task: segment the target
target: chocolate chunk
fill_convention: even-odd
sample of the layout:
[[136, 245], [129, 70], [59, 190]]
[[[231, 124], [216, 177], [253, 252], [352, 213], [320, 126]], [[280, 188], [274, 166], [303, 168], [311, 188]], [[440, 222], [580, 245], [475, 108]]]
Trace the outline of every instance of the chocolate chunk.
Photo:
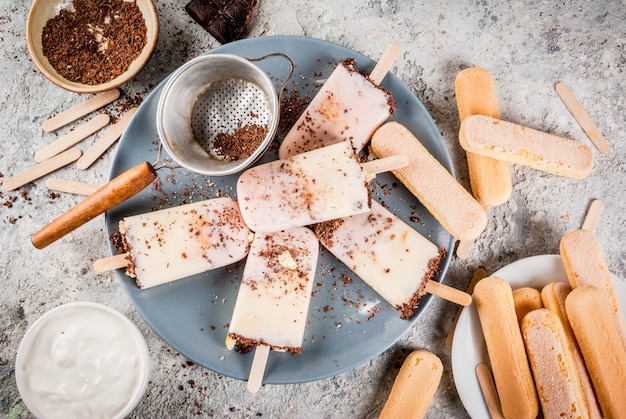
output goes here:
[[193, 0], [184, 7], [188, 14], [222, 44], [228, 43], [241, 37], [256, 9], [257, 4], [257, 0]]

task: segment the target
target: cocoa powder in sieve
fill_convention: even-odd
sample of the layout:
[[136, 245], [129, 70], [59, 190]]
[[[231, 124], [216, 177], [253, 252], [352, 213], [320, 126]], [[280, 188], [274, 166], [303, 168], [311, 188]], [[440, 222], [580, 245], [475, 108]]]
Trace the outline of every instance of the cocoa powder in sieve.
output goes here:
[[90, 85], [96, 85], [111, 81], [126, 71], [131, 63], [139, 56], [147, 41], [147, 28], [142, 14], [135, 1], [115, 0], [73, 0], [54, 17], [47, 21], [42, 34], [42, 52], [56, 71], [67, 80]]
[[226, 133], [218, 133], [213, 141], [213, 148], [216, 153], [226, 161], [233, 161], [245, 159], [253, 154], [255, 150], [259, 147], [267, 135], [270, 127], [263, 125], [248, 124], [237, 128], [232, 134]]

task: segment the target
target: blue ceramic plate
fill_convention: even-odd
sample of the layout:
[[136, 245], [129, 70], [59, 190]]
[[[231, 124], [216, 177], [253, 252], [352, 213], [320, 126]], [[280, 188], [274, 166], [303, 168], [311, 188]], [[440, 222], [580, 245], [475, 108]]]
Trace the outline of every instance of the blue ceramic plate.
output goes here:
[[[297, 356], [271, 352], [263, 383], [278, 384], [306, 382], [330, 377], [352, 369], [370, 360], [391, 346], [412, 326], [431, 298], [427, 295], [422, 298], [417, 314], [409, 321], [401, 320], [397, 311], [326, 251], [321, 249], [302, 353]], [[227, 350], [224, 344], [245, 260], [237, 264], [142, 291], [120, 269], [117, 274], [125, 291], [138, 312], [152, 329], [172, 347], [190, 360], [220, 374], [243, 380], [247, 379], [253, 355]], [[297, 90], [300, 97], [312, 97], [340, 60], [355, 57], [357, 69], [367, 74], [373, 69], [375, 62], [359, 53], [335, 44], [310, 38], [277, 36], [248, 39], [224, 45], [208, 53], [228, 53], [253, 58], [276, 52], [287, 54], [295, 64], [295, 71], [287, 87], [287, 91]], [[107, 213], [106, 224], [108, 235], [118, 231], [118, 221], [125, 216], [219, 196], [235, 196], [235, 187], [238, 175], [207, 178], [182, 169], [160, 169], [158, 188], [150, 187]], [[442, 261], [439, 282], [444, 278], [455, 241], [414, 197], [390, 173], [378, 176], [371, 184], [374, 197], [436, 244], [447, 249], [448, 256]], [[158, 153], [158, 138], [155, 119], [157, 105], [163, 82], [143, 102], [121, 139], [111, 170], [111, 178], [143, 161], [167, 163], [169, 156]], [[390, 73], [381, 84], [393, 93], [396, 104], [394, 119], [408, 127], [449, 171], [453, 173], [451, 161], [439, 132], [429, 114], [408, 87]], [[280, 86], [288, 73], [288, 63], [279, 57], [256, 62]], [[275, 160], [281, 136], [280, 131], [275, 143], [258, 163]], [[351, 282], [340, 280], [345, 275], [349, 275]]]

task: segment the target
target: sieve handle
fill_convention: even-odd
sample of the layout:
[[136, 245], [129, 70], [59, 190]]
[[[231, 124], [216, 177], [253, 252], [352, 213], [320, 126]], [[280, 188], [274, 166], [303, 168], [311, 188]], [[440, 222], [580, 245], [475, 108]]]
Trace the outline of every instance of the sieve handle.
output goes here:
[[276, 52], [278, 53], [272, 53], [256, 58], [252, 58], [244, 57], [248, 60], [253, 62], [256, 61], [261, 61], [269, 58], [278, 57], [282, 57], [288, 62], [290, 69], [286, 78], [279, 88], [278, 93], [279, 98], [280, 98], [288, 82], [292, 77], [294, 70], [295, 66], [292, 60], [285, 54]]

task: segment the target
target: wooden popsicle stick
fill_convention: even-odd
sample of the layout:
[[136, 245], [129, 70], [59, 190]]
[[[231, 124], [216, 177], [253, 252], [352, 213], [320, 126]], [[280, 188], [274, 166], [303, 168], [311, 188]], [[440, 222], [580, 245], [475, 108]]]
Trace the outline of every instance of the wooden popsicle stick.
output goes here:
[[425, 287], [425, 292], [436, 296], [443, 299], [454, 303], [463, 306], [469, 305], [472, 301], [472, 297], [467, 293], [457, 289], [440, 283], [432, 280], [427, 280]]
[[407, 166], [409, 164], [409, 160], [408, 156], [404, 155], [398, 155], [372, 160], [361, 164], [363, 169], [366, 173], [368, 177], [373, 177], [377, 174], [387, 172]]
[[[460, 240], [457, 242], [457, 246], [455, 250], [455, 255], [460, 259], [464, 259], [468, 257], [475, 242], [475, 240]], [[488, 212], [489, 207], [481, 203], [480, 204], [485, 212]]]
[[62, 137], [51, 143], [42, 149], [35, 153], [35, 160], [38, 162], [42, 162], [70, 148], [106, 126], [110, 121], [109, 114], [103, 113], [86, 122]]
[[481, 363], [476, 368], [476, 374], [490, 415], [492, 419], [502, 419], [504, 418], [501, 407], [499, 398], [496, 389], [493, 377], [489, 368], [486, 364]]
[[101, 273], [121, 268], [126, 268], [128, 264], [128, 253], [123, 253], [108, 257], [97, 260], [92, 264], [93, 268], [95, 272]]
[[270, 346], [266, 345], [257, 345], [256, 347], [254, 356], [247, 384], [247, 388], [250, 393], [256, 393], [261, 387], [266, 365], [269, 355], [270, 350]]
[[[487, 276], [487, 272], [482, 268], [475, 271], [469, 284], [466, 292], [470, 295], [473, 294], [474, 287], [479, 281]], [[448, 349], [452, 349], [452, 344], [454, 333], [463, 307], [459, 307], [459, 308], [451, 326], [451, 328], [446, 338], [445, 345]]]
[[400, 47], [398, 43], [392, 42], [387, 48], [374, 68], [370, 74], [369, 77], [375, 84], [379, 85], [382, 81], [395, 61], [400, 52]]
[[475, 241], [473, 240], [459, 240], [456, 249], [455, 254], [458, 258], [463, 259], [467, 258], [471, 252], [471, 250], [473, 247]]
[[82, 103], [77, 105], [45, 121], [42, 125], [43, 131], [50, 132], [56, 130], [116, 100], [120, 95], [119, 89], [115, 89], [101, 93], [91, 98]]
[[562, 82], [556, 84], [555, 88], [558, 94], [568, 109], [595, 146], [600, 152], [605, 153], [610, 150], [610, 145], [586, 111], [568, 86]]
[[51, 178], [46, 181], [46, 187], [54, 191], [61, 192], [70, 193], [80, 195], [87, 196], [91, 194], [101, 187], [99, 185], [95, 185], [77, 181], [63, 179], [57, 178]]
[[154, 169], [149, 163], [144, 162], [120, 174], [79, 203], [33, 235], [30, 239], [36, 248], [42, 249], [99, 215], [112, 208], [141, 191], [156, 179], [157, 175]]
[[582, 225], [582, 229], [592, 232], [594, 232], [604, 208], [604, 205], [602, 201], [598, 199], [596, 199], [591, 202], [585, 218]]
[[7, 191], [12, 191], [30, 182], [40, 178], [73, 162], [80, 158], [82, 153], [80, 149], [76, 148], [71, 148], [45, 161], [27, 169], [18, 174], [6, 179], [2, 184], [2, 188]]
[[126, 112], [117, 122], [112, 125], [108, 131], [89, 148], [77, 162], [77, 168], [84, 170], [88, 168], [107, 150], [119, 139], [137, 110], [137, 108], [133, 107]]

